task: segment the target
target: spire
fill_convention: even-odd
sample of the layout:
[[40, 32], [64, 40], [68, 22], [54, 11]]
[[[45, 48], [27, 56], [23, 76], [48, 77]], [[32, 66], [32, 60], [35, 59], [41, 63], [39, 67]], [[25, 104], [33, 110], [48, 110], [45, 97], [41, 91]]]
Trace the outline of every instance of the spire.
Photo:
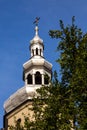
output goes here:
[[38, 22], [40, 18], [36, 17], [36, 20], [32, 23], [36, 24], [35, 29], [35, 35], [31, 41], [30, 42], [30, 46], [31, 56], [33, 59], [35, 55], [37, 57], [40, 56], [38, 57], [43, 57], [43, 52], [44, 48], [43, 41], [39, 36], [38, 31], [39, 33]]
[[34, 20], [33, 24], [36, 24], [35, 30], [36, 34], [35, 32], [36, 36], [38, 36], [38, 30], [39, 32], [38, 26], [38, 22], [39, 24], [40, 17], [36, 17], [35, 22]]
[[38, 18], [37, 16], [36, 19], [33, 23], [36, 24], [35, 29], [35, 35], [31, 41], [30, 42], [31, 46], [33, 44], [39, 43], [40, 45], [41, 43], [43, 47], [43, 40], [39, 37], [39, 33], [38, 22], [40, 18], [41, 17]]
[[35, 35], [38, 36], [38, 33], [39, 29], [37, 25], [35, 28]]

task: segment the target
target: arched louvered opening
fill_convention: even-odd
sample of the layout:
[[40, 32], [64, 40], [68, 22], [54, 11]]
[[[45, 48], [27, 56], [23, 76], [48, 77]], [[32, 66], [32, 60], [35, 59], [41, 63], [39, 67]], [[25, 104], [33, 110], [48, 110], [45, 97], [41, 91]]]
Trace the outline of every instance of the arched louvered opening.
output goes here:
[[36, 55], [38, 55], [38, 48], [36, 48]]
[[49, 78], [48, 74], [45, 74], [44, 77], [44, 84], [49, 84]]
[[35, 77], [35, 84], [42, 84], [42, 77], [40, 73], [41, 72], [36, 72]]
[[27, 82], [28, 84], [32, 84], [32, 75], [30, 73], [27, 78]]

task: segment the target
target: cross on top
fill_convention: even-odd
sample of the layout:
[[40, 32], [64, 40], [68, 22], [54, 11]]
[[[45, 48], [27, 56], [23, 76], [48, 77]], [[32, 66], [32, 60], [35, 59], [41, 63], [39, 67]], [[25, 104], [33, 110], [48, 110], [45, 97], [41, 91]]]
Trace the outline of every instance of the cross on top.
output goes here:
[[38, 26], [38, 23], [40, 19], [40, 17], [36, 17], [35, 21], [32, 23], [37, 25], [35, 26]]

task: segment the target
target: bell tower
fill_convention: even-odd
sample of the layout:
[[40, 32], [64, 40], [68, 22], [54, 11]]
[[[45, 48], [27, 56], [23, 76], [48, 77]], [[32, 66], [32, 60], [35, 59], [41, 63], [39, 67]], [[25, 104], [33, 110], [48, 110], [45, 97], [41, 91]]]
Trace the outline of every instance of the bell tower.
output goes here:
[[31, 87], [36, 89], [37, 88], [42, 86], [43, 85], [48, 85], [50, 80], [51, 80], [51, 74], [52, 68], [52, 64], [51, 64], [47, 61], [44, 59], [44, 46], [43, 41], [39, 36], [38, 32], [39, 30], [38, 26], [36, 26], [35, 29], [35, 34], [34, 38], [30, 41], [30, 51], [31, 55], [30, 60], [23, 64], [23, 70], [24, 68], [23, 75], [23, 79], [25, 83], [25, 87], [26, 86], [30, 88]]
[[24, 86], [22, 87], [13, 94], [5, 101], [4, 106], [5, 113], [4, 118], [4, 126], [5, 130], [8, 130], [8, 126], [10, 125], [14, 125], [14, 117], [15, 117], [17, 121], [23, 121], [23, 112], [26, 115], [28, 115], [29, 112], [31, 116], [32, 114], [32, 112], [27, 109], [30, 107], [32, 107], [33, 97], [37, 95], [36, 90], [37, 89], [42, 87], [42, 85], [48, 86], [51, 79], [52, 68], [52, 64], [45, 60], [44, 55], [44, 46], [43, 41], [39, 36], [39, 29], [36, 23], [35, 30], [35, 35], [33, 39], [29, 41], [30, 46], [29, 44], [30, 53], [31, 55], [29, 60], [23, 64], [23, 76]]

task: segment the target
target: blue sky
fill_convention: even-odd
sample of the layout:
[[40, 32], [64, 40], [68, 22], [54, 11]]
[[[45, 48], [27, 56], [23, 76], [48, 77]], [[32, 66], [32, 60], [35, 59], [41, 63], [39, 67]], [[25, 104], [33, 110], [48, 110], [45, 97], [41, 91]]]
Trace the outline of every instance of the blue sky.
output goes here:
[[76, 23], [78, 27], [82, 28], [83, 32], [87, 32], [87, 0], [0, 0], [0, 128], [3, 127], [3, 117], [4, 113], [3, 106], [5, 100], [13, 93], [18, 89], [24, 86], [24, 82], [22, 81], [23, 63], [25, 63], [30, 57], [29, 46], [29, 42], [34, 36], [34, 29], [35, 25], [33, 25], [33, 22], [36, 16], [40, 17], [39, 28], [39, 36], [44, 40], [44, 44], [45, 48], [44, 55], [47, 60], [53, 64], [53, 70], [55, 70], [56, 69], [59, 74], [59, 65], [54, 61], [58, 58], [59, 54], [55, 51], [59, 40], [51, 39], [48, 33], [50, 29], [58, 29], [59, 27], [59, 20], [61, 19], [63, 20], [65, 24], [70, 24], [72, 16], [76, 16]]

